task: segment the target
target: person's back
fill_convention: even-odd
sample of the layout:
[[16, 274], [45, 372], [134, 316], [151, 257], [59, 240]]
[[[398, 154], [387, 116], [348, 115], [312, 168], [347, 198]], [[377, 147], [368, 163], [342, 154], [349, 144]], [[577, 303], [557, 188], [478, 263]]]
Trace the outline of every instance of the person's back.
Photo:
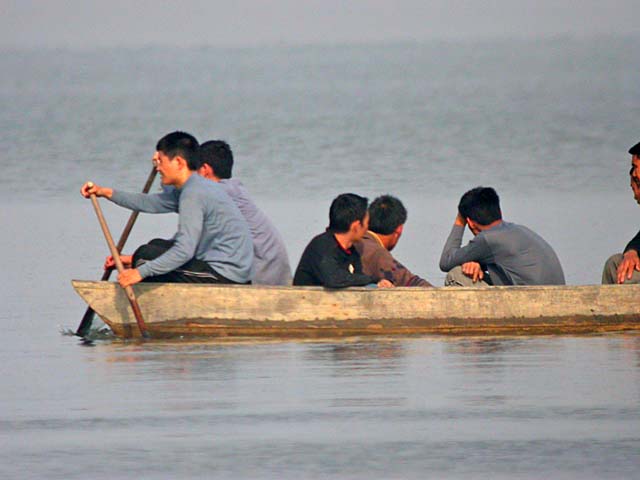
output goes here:
[[253, 243], [254, 272], [253, 279], [253, 284], [274, 285], [289, 285], [291, 281], [291, 270], [287, 252], [283, 239], [273, 224], [268, 218], [256, 205], [241, 182], [236, 179], [232, 178], [233, 160], [233, 153], [229, 145], [221, 140], [210, 140], [200, 145], [200, 157], [201, 163], [198, 174], [223, 188], [240, 210], [249, 227]]
[[250, 197], [246, 189], [240, 181], [233, 178], [221, 179], [219, 183], [236, 204], [249, 225], [253, 241], [254, 251], [254, 279], [253, 283], [267, 285], [290, 285], [292, 278], [288, 256], [284, 241], [276, 228], [263, 211], [258, 208]]
[[302, 255], [294, 276], [293, 285], [298, 286], [324, 286], [330, 288], [342, 288], [352, 286], [365, 286], [376, 282], [376, 278], [363, 274], [360, 256], [355, 247], [343, 248], [336, 239], [333, 233], [328, 230], [316, 236], [309, 242]]
[[503, 221], [500, 225], [479, 233], [474, 241], [486, 241], [489, 249], [493, 254], [493, 261], [486, 259], [487, 268], [494, 285], [561, 285], [566, 283], [561, 265], [557, 256], [552, 248], [541, 236], [524, 226]]

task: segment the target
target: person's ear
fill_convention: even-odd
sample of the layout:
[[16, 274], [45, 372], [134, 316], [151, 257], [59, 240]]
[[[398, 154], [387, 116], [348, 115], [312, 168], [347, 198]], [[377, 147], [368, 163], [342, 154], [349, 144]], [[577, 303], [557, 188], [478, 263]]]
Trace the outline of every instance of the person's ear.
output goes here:
[[183, 169], [184, 168], [188, 168], [188, 164], [187, 160], [183, 157], [179, 155], [178, 154], [175, 158], [176, 161], [178, 162], [179, 168]]
[[210, 178], [212, 173], [211, 168], [208, 164], [203, 162], [200, 166], [198, 170], [198, 173], [202, 176], [206, 178]]
[[479, 230], [477, 222], [476, 222], [470, 218], [466, 217], [467, 224], [472, 231], [474, 231], [474, 232]]
[[403, 231], [404, 224], [401, 224], [395, 229], [394, 234], [395, 232], [398, 236], [398, 237], [402, 235]]

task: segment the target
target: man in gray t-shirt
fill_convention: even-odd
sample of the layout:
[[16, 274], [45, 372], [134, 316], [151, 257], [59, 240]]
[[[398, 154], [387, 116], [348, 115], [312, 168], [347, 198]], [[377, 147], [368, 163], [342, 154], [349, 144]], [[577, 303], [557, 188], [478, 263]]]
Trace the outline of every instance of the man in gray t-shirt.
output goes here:
[[[445, 282], [445, 286], [531, 285], [564, 285], [565, 281], [563, 271], [557, 256], [550, 245], [540, 236], [526, 227], [503, 221], [498, 196], [493, 188], [478, 187], [465, 193], [461, 199], [458, 208], [458, 214], [451, 232], [445, 244], [440, 261], [441, 270], [448, 273]], [[475, 237], [466, 246], [461, 247], [464, 230], [467, 225]]]

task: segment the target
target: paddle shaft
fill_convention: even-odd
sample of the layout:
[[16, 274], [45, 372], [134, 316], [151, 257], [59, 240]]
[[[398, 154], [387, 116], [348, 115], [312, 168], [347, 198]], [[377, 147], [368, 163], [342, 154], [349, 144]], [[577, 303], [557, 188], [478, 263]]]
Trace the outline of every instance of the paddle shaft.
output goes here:
[[[114, 242], [95, 194], [91, 194], [90, 198], [99, 221], [102, 230], [117, 269], [119, 273], [125, 270], [121, 260], [120, 255]], [[140, 331], [143, 337], [148, 337], [144, 320], [132, 287], [129, 286], [124, 288], [138, 325]]]
[[[119, 253], [121, 253], [133, 227], [137, 219], [139, 212], [135, 211], [131, 213], [131, 214], [116, 246]], [[76, 336], [84, 337], [90, 329], [93, 320], [94, 312], [92, 308], [88, 307], [85, 312], [79, 325], [76, 332]], [[154, 165], [141, 192], [147, 194], [149, 192], [157, 174], [157, 171]], [[107, 281], [110, 277], [113, 269], [106, 269], [102, 276], [101, 281]]]

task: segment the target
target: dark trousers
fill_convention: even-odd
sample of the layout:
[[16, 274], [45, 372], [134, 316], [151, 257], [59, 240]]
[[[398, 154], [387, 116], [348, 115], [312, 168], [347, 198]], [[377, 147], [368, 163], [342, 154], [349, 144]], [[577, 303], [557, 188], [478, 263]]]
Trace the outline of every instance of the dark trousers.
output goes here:
[[[207, 262], [193, 258], [176, 270], [160, 275], [143, 278], [143, 282], [189, 283], [218, 283], [231, 284], [236, 283], [226, 278], [214, 270]], [[136, 268], [143, 264], [156, 258], [163, 254], [173, 246], [174, 240], [154, 239], [148, 243], [139, 247], [133, 254], [133, 267]]]

